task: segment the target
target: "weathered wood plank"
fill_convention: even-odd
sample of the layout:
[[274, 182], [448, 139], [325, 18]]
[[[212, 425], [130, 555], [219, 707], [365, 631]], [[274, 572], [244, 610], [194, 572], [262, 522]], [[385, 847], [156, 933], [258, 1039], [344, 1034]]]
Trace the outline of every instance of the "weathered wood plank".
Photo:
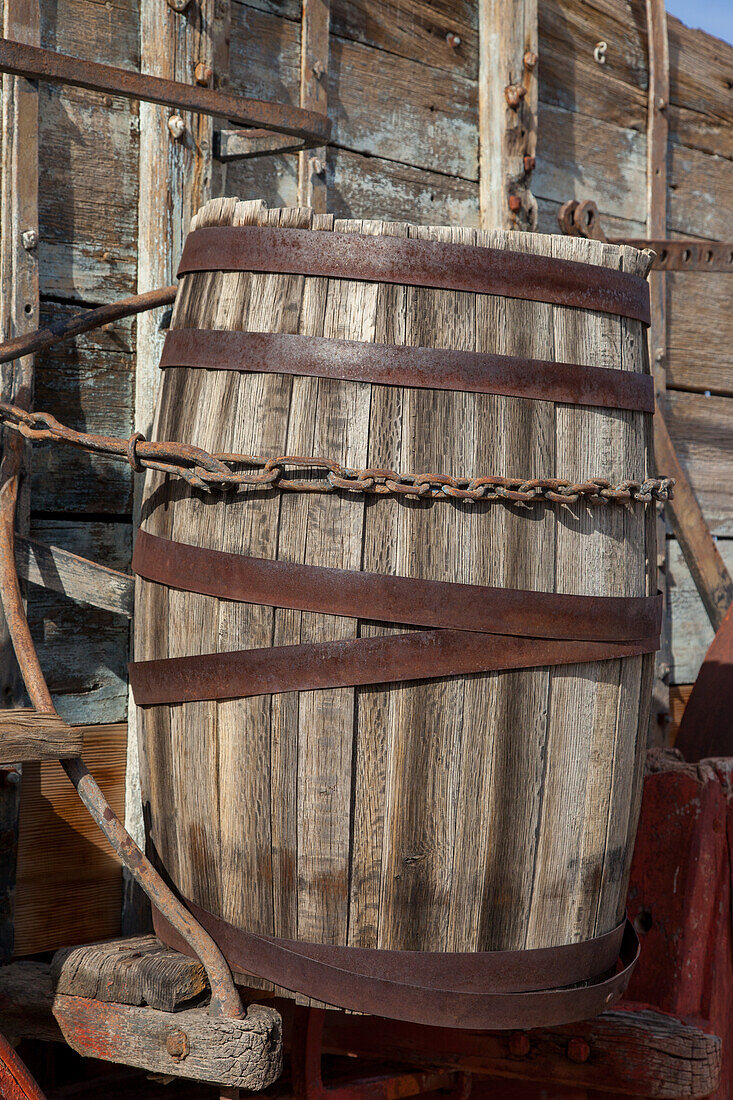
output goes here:
[[[672, 625], [672, 655], [671, 684], [691, 684], [696, 678], [707, 650], [712, 641], [714, 632], [702, 603], [680, 547], [676, 540], [669, 541], [669, 595]], [[721, 537], [716, 543], [727, 569], [733, 573], [733, 540]]]
[[687, 474], [694, 492], [713, 535], [733, 535], [733, 486], [728, 473], [729, 457], [733, 449], [733, 399], [708, 395], [668, 390], [666, 422], [678, 457]]
[[670, 719], [667, 734], [668, 743], [674, 746], [679, 728], [685, 708], [693, 688], [693, 684], [685, 684], [683, 685], [672, 685], [670, 689]]
[[726, 274], [702, 275], [698, 273], [670, 272], [667, 274], [668, 318], [667, 380], [670, 387], [694, 390], [703, 394], [706, 389], [718, 394], [733, 396], [733, 374], [727, 352], [733, 345], [733, 312], [730, 308], [730, 303], [733, 278]]
[[152, 934], [148, 934], [60, 949], [54, 956], [50, 967], [56, 993], [122, 1004], [143, 1005], [169, 1012], [203, 994], [208, 987], [205, 970], [198, 959], [188, 957], [167, 947]]
[[[327, 98], [329, 59], [330, 0], [303, 0], [301, 30], [300, 107], [324, 115], [328, 115], [328, 102]], [[299, 153], [298, 204], [303, 207], [311, 207], [316, 213], [325, 214], [327, 209], [326, 148], [322, 147]]]
[[56, 715], [38, 713], [32, 710], [22, 709], [0, 711], [0, 765], [9, 765], [17, 762], [26, 763], [75, 757], [82, 752], [82, 730], [72, 728]]
[[50, 546], [33, 539], [27, 539], [17, 536], [16, 541], [16, 566], [20, 577], [34, 584], [57, 591], [82, 602], [132, 618], [134, 581], [132, 577], [54, 546]]
[[[120, 863], [79, 798], [59, 763], [53, 762], [25, 765], [21, 799], [15, 956], [53, 950], [71, 943], [94, 941], [119, 935], [122, 882]], [[124, 809], [126, 729], [124, 724], [84, 727], [83, 758], [116, 814], [121, 815]]]
[[730, 239], [733, 222], [733, 173], [730, 159], [705, 153], [671, 143], [669, 151], [669, 169], [668, 228], [676, 234], [686, 236], [690, 235], [710, 239]]
[[538, 46], [538, 0], [479, 0], [479, 132], [481, 225], [485, 228], [535, 230], [537, 222], [537, 204], [530, 187], [537, 141], [538, 80], [536, 71]]
[[[125, 718], [127, 705], [126, 667], [129, 650], [129, 625], [126, 618], [110, 611], [94, 608], [56, 592], [33, 585], [29, 589], [28, 615], [34, 640], [59, 713], [72, 724], [119, 721]], [[104, 564], [116, 570], [128, 570], [131, 554], [131, 532], [127, 523], [80, 522], [76, 520], [34, 520], [31, 533], [38, 541]]]
[[[332, 142], [338, 146], [467, 179], [477, 180], [477, 87], [474, 81], [332, 35], [328, 95], [333, 125]], [[300, 37], [298, 25], [237, 4], [232, 25], [231, 52], [232, 87], [244, 94], [298, 104], [300, 80]], [[259, 46], [253, 55], [252, 42]]]

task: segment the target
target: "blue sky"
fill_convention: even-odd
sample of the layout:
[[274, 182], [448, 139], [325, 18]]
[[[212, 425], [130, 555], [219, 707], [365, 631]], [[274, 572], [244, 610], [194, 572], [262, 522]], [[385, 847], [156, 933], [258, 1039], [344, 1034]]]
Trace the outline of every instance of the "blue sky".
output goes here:
[[668, 14], [674, 15], [689, 27], [702, 29], [733, 44], [733, 0], [667, 0], [666, 5]]

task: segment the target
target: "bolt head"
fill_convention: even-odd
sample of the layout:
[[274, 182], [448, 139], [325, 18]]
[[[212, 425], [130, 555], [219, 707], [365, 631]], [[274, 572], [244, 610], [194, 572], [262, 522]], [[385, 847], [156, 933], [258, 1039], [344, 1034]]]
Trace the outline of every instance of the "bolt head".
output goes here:
[[533, 51], [527, 50], [524, 55], [523, 59], [524, 67], [531, 72], [536, 66], [538, 61], [538, 55]]
[[208, 87], [211, 83], [213, 76], [213, 72], [210, 66], [202, 61], [200, 61], [195, 65], [194, 76], [196, 84], [201, 86]]
[[584, 1040], [580, 1038], [573, 1038], [568, 1042], [567, 1053], [567, 1057], [572, 1061], [580, 1064], [584, 1063], [589, 1059], [591, 1051], [589, 1044]]
[[167, 125], [170, 133], [175, 140], [180, 140], [184, 135], [186, 131], [186, 125], [183, 119], [180, 115], [175, 114], [169, 117]]
[[174, 1029], [167, 1034], [166, 1039], [166, 1050], [170, 1057], [177, 1061], [183, 1060], [187, 1055], [189, 1051], [189, 1043], [186, 1033], [180, 1029]]
[[37, 230], [32, 228], [22, 232], [21, 237], [21, 241], [23, 248], [27, 251], [32, 251], [37, 248], [39, 241], [39, 236]]
[[529, 1054], [531, 1045], [528, 1035], [523, 1032], [516, 1032], [510, 1037], [509, 1044], [509, 1050], [512, 1055], [516, 1057], [525, 1057]]
[[315, 157], [311, 157], [309, 162], [312, 173], [319, 176], [325, 172], [326, 168], [326, 164], [321, 158]]
[[509, 208], [514, 214], [518, 213], [521, 209], [521, 202], [520, 198], [516, 195], [509, 195], [508, 202]]
[[452, 49], [456, 49], [461, 46], [462, 42], [461, 36], [454, 32], [448, 32], [445, 37], [447, 45]]
[[536, 165], [536, 161], [534, 156], [524, 156], [523, 160], [524, 170], [527, 173], [533, 171]]
[[182, 14], [186, 10], [190, 3], [190, 0], [167, 0], [168, 5], [172, 10], [178, 14]]
[[317, 59], [312, 66], [312, 72], [316, 79], [319, 80], [324, 76], [325, 72], [325, 67], [323, 62], [321, 59]]

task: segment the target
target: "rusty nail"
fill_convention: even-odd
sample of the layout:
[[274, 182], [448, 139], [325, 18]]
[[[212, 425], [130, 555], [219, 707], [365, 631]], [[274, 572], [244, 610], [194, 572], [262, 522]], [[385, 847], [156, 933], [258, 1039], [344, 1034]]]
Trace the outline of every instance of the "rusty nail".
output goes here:
[[589, 1059], [591, 1051], [589, 1045], [585, 1040], [576, 1037], [571, 1039], [568, 1044], [567, 1051], [567, 1057], [572, 1061], [578, 1063], [584, 1063]]
[[36, 229], [27, 229], [21, 233], [21, 240], [23, 248], [27, 251], [32, 251], [36, 249], [39, 239], [38, 233]]
[[211, 82], [213, 74], [211, 67], [201, 60], [195, 65], [194, 76], [196, 84], [203, 86], [209, 86]]
[[518, 213], [521, 209], [521, 201], [519, 197], [515, 195], [509, 195], [508, 202], [509, 208], [514, 214]]
[[505, 87], [505, 95], [506, 101], [509, 107], [516, 110], [525, 96], [527, 89], [522, 85], [510, 84]]
[[447, 45], [452, 49], [456, 49], [462, 45], [462, 38], [456, 33], [451, 31], [447, 33], [445, 37]]
[[189, 1052], [189, 1045], [186, 1033], [179, 1029], [175, 1029], [166, 1035], [166, 1049], [171, 1058], [177, 1061], [183, 1061]]
[[534, 156], [525, 155], [523, 159], [524, 169], [525, 173], [531, 172], [536, 167], [536, 161]]
[[524, 67], [530, 71], [534, 69], [538, 60], [537, 54], [533, 51], [527, 50], [524, 55], [523, 59]]
[[509, 1050], [512, 1055], [516, 1057], [524, 1057], [530, 1052], [530, 1041], [528, 1036], [523, 1032], [516, 1032], [510, 1037], [509, 1044]]
[[180, 140], [186, 132], [186, 126], [184, 120], [180, 115], [174, 114], [168, 120], [168, 128], [172, 136], [176, 140]]
[[312, 66], [312, 72], [318, 81], [322, 78], [325, 73], [325, 67], [323, 62], [321, 59], [317, 59]]

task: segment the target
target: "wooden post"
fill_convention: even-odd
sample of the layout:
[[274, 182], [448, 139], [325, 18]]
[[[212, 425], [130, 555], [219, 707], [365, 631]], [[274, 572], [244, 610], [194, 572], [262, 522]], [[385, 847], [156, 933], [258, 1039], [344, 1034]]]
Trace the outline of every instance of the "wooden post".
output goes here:
[[[330, 0], [303, 0], [301, 35], [301, 61], [300, 106], [327, 115], [329, 44]], [[303, 151], [299, 153], [298, 205], [305, 207], [311, 207], [315, 213], [327, 213], [326, 151], [325, 147]]]
[[537, 226], [537, 203], [529, 187], [536, 154], [538, 92], [538, 0], [479, 0], [479, 68], [480, 214], [482, 227], [535, 231]]
[[[138, 292], [143, 292], [174, 283], [177, 265], [192, 215], [211, 195], [214, 120], [207, 116], [182, 113], [172, 108], [140, 102], [139, 204], [138, 209]], [[201, 0], [194, 4], [156, 0], [140, 0], [141, 72], [179, 81], [218, 87], [228, 83], [229, 0]], [[159, 363], [164, 335], [161, 326], [165, 312], [162, 308], [138, 316], [134, 417], [135, 427], [148, 437], [152, 426], [160, 376]], [[130, 696], [126, 804], [126, 826], [138, 844], [144, 844], [135, 708]], [[127, 897], [122, 920], [126, 931], [136, 931], [134, 911]], [[132, 526], [137, 528], [143, 479], [137, 479]]]
[[[0, 327], [3, 341], [30, 331], [39, 326], [38, 241], [38, 86], [24, 78], [4, 75], [2, 79], [2, 161], [0, 191], [2, 237], [0, 243]], [[14, 936], [14, 902], [21, 767], [16, 765], [0, 772], [0, 827], [5, 837], [15, 835], [15, 843], [4, 843], [0, 863], [0, 957], [4, 961], [12, 955]], [[3, 36], [35, 46], [40, 45], [40, 14], [38, 0], [5, 0], [3, 16]], [[23, 698], [23, 685], [3, 617], [0, 609], [0, 686], [3, 708], [18, 706]], [[30, 408], [33, 396], [34, 362], [32, 355], [2, 366], [2, 398]], [[29, 450], [27, 446], [22, 453], [23, 473], [17, 514], [19, 531], [27, 535], [29, 526]], [[7, 459], [19, 441], [6, 432], [2, 458]]]

